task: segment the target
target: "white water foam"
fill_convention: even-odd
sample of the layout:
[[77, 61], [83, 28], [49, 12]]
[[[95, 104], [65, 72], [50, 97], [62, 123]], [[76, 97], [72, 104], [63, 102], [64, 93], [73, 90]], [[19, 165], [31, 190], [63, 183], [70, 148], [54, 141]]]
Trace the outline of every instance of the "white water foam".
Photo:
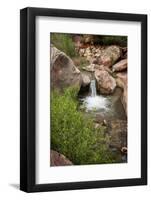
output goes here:
[[86, 107], [87, 112], [88, 111], [94, 110], [98, 111], [96, 110], [104, 110], [104, 111], [108, 110], [108, 106], [107, 108], [109, 101], [108, 103], [108, 99], [101, 96], [98, 96], [96, 90], [96, 84], [95, 80], [91, 80], [90, 87], [91, 92], [91, 96], [86, 97], [83, 102], [85, 107]]
[[108, 99], [101, 96], [97, 96], [91, 97], [93, 96], [89, 96], [84, 99], [84, 104], [86, 108], [87, 111], [98, 110], [102, 110], [102, 109], [106, 111], [110, 108], [108, 108], [109, 103]]

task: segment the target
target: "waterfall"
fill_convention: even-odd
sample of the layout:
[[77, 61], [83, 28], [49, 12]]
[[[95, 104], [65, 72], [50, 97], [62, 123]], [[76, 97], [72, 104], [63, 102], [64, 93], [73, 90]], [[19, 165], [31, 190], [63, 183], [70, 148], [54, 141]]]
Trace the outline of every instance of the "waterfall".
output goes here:
[[87, 96], [84, 100], [85, 101], [83, 101], [87, 111], [100, 110], [103, 112], [103, 110], [106, 111], [108, 110], [108, 100], [107, 98], [102, 96], [103, 95], [97, 95], [96, 88], [96, 82], [95, 80], [91, 80], [90, 86], [91, 96]]
[[91, 80], [90, 86], [91, 92], [91, 96], [94, 97], [96, 96], [96, 84], [95, 80]]

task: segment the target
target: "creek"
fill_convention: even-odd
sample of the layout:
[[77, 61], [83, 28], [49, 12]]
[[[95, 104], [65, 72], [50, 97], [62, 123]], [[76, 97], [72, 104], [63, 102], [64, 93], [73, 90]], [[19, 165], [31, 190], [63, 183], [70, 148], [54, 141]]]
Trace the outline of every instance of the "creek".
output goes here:
[[81, 107], [81, 108], [85, 108], [85, 112], [89, 113], [90, 115], [95, 116], [100, 114], [104, 119], [121, 119], [125, 120], [126, 118], [125, 112], [122, 104], [120, 99], [122, 94], [122, 90], [120, 88], [116, 88], [115, 92], [113, 94], [109, 95], [107, 95], [97, 94], [96, 84], [95, 80], [91, 80], [90, 87], [90, 89], [84, 92], [80, 93], [79, 94], [79, 100]]
[[116, 155], [120, 161], [118, 162], [127, 162], [127, 154], [123, 154], [121, 151], [121, 148], [127, 146], [127, 118], [122, 104], [121, 101], [122, 90], [120, 88], [116, 88], [113, 94], [108, 95], [98, 94], [97, 92], [96, 81], [92, 79], [89, 87], [90, 88], [85, 91], [79, 92], [79, 93], [78, 97], [80, 106], [79, 105], [80, 110], [82, 110], [87, 117], [91, 118], [94, 122], [94, 123], [101, 124], [105, 121], [106, 123], [107, 130], [107, 134], [111, 136], [111, 140], [110, 147], [111, 149]]

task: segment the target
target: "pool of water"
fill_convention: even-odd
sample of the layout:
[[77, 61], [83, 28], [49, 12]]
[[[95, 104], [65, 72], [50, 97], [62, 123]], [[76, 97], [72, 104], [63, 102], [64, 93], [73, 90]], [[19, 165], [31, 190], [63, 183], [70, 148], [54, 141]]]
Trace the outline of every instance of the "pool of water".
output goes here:
[[100, 115], [105, 119], [126, 119], [125, 111], [121, 102], [121, 98], [122, 92], [120, 88], [116, 88], [115, 92], [111, 95], [99, 95], [93, 96], [92, 97], [91, 92], [84, 93], [79, 95], [79, 100], [81, 109], [82, 108], [84, 108], [86, 113], [91, 115], [95, 117], [95, 115]]
[[93, 96], [89, 96], [83, 99], [80, 100], [82, 100], [87, 112], [90, 111], [102, 111], [107, 112], [109, 108], [109, 103], [108, 99], [102, 96], [98, 96], [99, 95], [92, 97]]

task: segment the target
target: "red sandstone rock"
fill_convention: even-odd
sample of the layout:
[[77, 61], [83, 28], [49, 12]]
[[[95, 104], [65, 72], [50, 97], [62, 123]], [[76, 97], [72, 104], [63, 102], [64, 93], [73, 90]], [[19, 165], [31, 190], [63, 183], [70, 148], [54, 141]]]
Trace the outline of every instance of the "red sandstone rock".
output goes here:
[[50, 155], [51, 161], [50, 165], [53, 166], [60, 166], [73, 165], [71, 161], [67, 159], [64, 155], [57, 152], [58, 151], [51, 150]]

